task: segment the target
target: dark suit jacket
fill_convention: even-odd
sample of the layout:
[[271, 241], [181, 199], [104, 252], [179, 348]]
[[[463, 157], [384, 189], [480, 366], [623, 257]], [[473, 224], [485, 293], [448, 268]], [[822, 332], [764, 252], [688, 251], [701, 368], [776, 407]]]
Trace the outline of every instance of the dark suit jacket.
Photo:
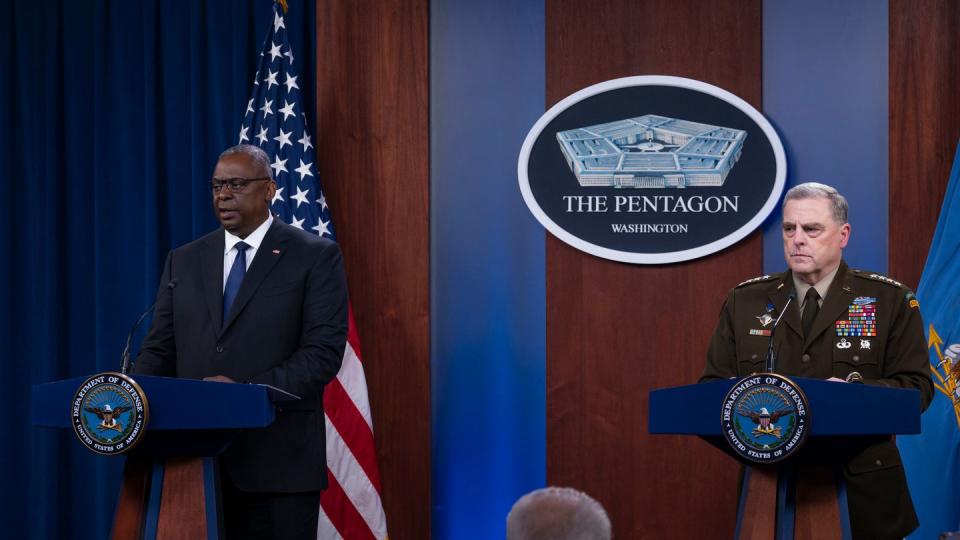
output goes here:
[[[917, 305], [911, 305], [912, 292], [895, 281], [873, 273], [849, 269], [842, 261], [808, 337], [803, 337], [800, 314], [794, 303], [787, 310], [775, 334], [776, 372], [824, 380], [832, 376], [843, 379], [856, 370], [867, 384], [919, 389], [923, 409], [931, 402], [933, 390], [921, 317]], [[830, 449], [846, 459], [845, 476], [853, 537], [859, 539], [902, 538], [918, 525], [898, 451], [892, 439], [876, 439], [873, 444]], [[769, 337], [749, 333], [765, 328], [758, 318], [768, 313], [775, 317], [782, 311], [794, 287], [791, 272], [748, 280], [730, 292], [710, 344], [706, 368], [700, 381], [747, 375], [764, 371]], [[877, 336], [839, 336], [834, 323], [848, 319], [848, 307], [859, 297], [875, 298]], [[837, 347], [841, 340], [849, 342], [851, 347]]]
[[322, 490], [326, 485], [325, 430], [322, 402], [324, 385], [336, 376], [340, 366], [347, 333], [347, 292], [340, 250], [335, 243], [274, 220], [251, 263], [227, 319], [222, 323], [223, 262], [225, 241], [222, 228], [169, 253], [165, 264], [152, 324], [135, 364], [134, 373], [198, 379], [220, 373], [240, 382], [267, 383], [301, 396], [304, 400], [282, 408], [271, 427], [241, 434], [221, 457], [223, 470], [240, 490], [262, 492], [297, 492]]

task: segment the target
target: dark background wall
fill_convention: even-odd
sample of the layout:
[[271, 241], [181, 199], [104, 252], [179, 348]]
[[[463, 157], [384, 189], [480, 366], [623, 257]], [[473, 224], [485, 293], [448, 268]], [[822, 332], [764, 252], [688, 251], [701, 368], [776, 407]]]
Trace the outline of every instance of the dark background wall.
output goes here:
[[[477, 3], [438, 1], [318, 9], [318, 70], [320, 119], [339, 118], [321, 132], [334, 148], [327, 156], [330, 178], [375, 167], [360, 200], [351, 189], [330, 186], [338, 202], [341, 235], [380, 235], [396, 266], [418, 269], [398, 282], [376, 279], [387, 270], [344, 240], [351, 283], [363, 282], [371, 289], [353, 297], [364, 336], [363, 313], [379, 313], [384, 290], [400, 290], [426, 303], [425, 265], [430, 264], [430, 337], [421, 318], [391, 322], [416, 331], [363, 352], [373, 371], [370, 380], [390, 531], [394, 538], [426, 538], [432, 521], [436, 538], [486, 538], [498, 536], [508, 507], [544, 473], [546, 483], [574, 485], [596, 496], [610, 511], [618, 536], [635, 538], [712, 537], [733, 527], [736, 470], [732, 462], [701, 441], [646, 435], [646, 391], [691, 381], [699, 375], [706, 342], [727, 289], [746, 278], [781, 268], [776, 216], [759, 233], [714, 256], [678, 265], [639, 267], [605, 261], [578, 252], [542, 232], [519, 203], [514, 166], [523, 132], [548, 107], [570, 93], [601, 80], [637, 74], [664, 74], [697, 78], [733, 91], [772, 117], [788, 149], [791, 184], [815, 177], [841, 186], [853, 202], [857, 240], [848, 255], [856, 262], [917, 285], [960, 131], [958, 8], [948, 1], [808, 5], [801, 15], [763, 1], [714, 6], [706, 17], [699, 2], [562, 1]], [[408, 390], [398, 390], [390, 367], [400, 344], [425, 353], [433, 340], [431, 367], [420, 356], [400, 355], [416, 367], [402, 370]], [[375, 218], [368, 205], [409, 206], [422, 222], [402, 220], [405, 234], [396, 234], [396, 220]], [[433, 389], [432, 427], [396, 410], [411, 402], [423, 415], [430, 384]], [[395, 144], [404, 150], [395, 162], [381, 158], [379, 148]], [[430, 249], [407, 236], [425, 234], [429, 216]], [[376, 146], [364, 146], [362, 129], [371, 129]], [[409, 33], [430, 27], [430, 43]], [[379, 134], [391, 125], [403, 141]], [[792, 39], [773, 40], [792, 26]], [[424, 452], [432, 428], [432, 457]], [[429, 154], [429, 174], [418, 159]], [[429, 195], [429, 215], [418, 213]]]
[[919, 284], [920, 276], [936, 223], [960, 133], [960, 95], [954, 90], [960, 87], [960, 4], [947, 0], [923, 0], [919, 2], [891, 0], [889, 36], [890, 76], [888, 80], [890, 100], [889, 176], [889, 220], [890, 274], [914, 288]]
[[433, 532], [436, 538], [498, 538], [504, 535], [504, 518], [518, 494], [545, 485], [545, 370], [544, 233], [520, 198], [516, 182], [517, 154], [527, 131], [544, 109], [544, 14], [542, 0], [466, 2], [456, 0], [431, 1], [431, 283], [433, 438]]
[[[617, 535], [630, 538], [685, 538], [730, 536], [735, 503], [737, 469], [730, 460], [698, 439], [647, 436], [647, 394], [651, 389], [694, 382], [702, 370], [705, 346], [728, 286], [761, 271], [761, 241], [756, 233], [726, 251], [693, 261], [663, 266], [630, 265], [603, 260], [576, 250], [548, 235], [547, 245], [547, 483], [573, 486], [594, 495], [609, 511]], [[761, 2], [716, 3], [705, 18], [701, 1], [634, 2], [627, 0], [611, 0], [600, 3], [547, 2], [547, 106], [579, 89], [607, 79], [638, 74], [661, 74], [694, 78], [725, 88], [759, 108], [761, 97]]]
[[382, 499], [391, 538], [426, 538], [430, 532], [430, 362], [429, 250], [428, 7], [427, 0], [390, 0], [371, 2], [320, 1], [317, 9], [317, 54], [318, 160], [321, 178], [329, 178], [328, 196], [342, 246], [370, 395], [375, 437], [383, 487]]
[[[867, 20], [859, 10], [810, 5], [805, 10], [857, 39], [848, 49], [887, 56], [885, 76], [870, 68], [847, 75], [844, 86], [888, 96], [879, 113], [889, 124], [851, 157], [838, 142], [811, 156], [787, 119], [789, 71], [774, 86], [771, 63], [781, 53], [765, 36], [782, 12], [759, 0], [726, 5], [686, 1], [494, 2], [399, 0], [353, 2], [325, 0], [298, 6], [316, 26], [297, 57], [316, 55], [314, 127], [320, 170], [344, 252], [367, 374], [389, 531], [394, 539], [499, 537], [512, 500], [543, 483], [574, 485], [591, 493], [609, 509], [618, 538], [716, 537], [733, 529], [734, 463], [700, 441], [646, 435], [646, 391], [695, 380], [724, 293], [739, 281], [777, 267], [775, 221], [731, 248], [701, 260], [653, 268], [612, 263], [577, 252], [543, 232], [520, 203], [514, 166], [523, 132], [550, 104], [589, 84], [618, 76], [656, 74], [692, 77], [726, 88], [767, 112], [793, 152], [792, 170], [829, 171], [833, 159], [878, 160], [887, 177], [856, 173], [842, 180], [869, 211], [857, 227], [859, 259], [915, 287], [919, 279], [960, 131], [960, 9], [951, 0], [891, 1]], [[235, 139], [260, 43], [269, 22], [269, 2], [252, 1], [242, 9], [185, 3], [26, 3], [0, 2], [0, 58], [11, 77], [0, 91], [0, 183], [6, 252], [0, 259], [0, 339], [4, 378], [3, 410], [19, 410], [34, 383], [112, 368], [128, 323], [153, 295], [164, 251], [213, 227], [206, 196], [193, 188], [207, 177], [217, 152]], [[75, 450], [69, 437], [30, 431], [25, 440], [2, 447], [1, 528], [14, 537], [103, 537], [116, 490], [116, 465]], [[832, 92], [827, 84], [802, 108], [805, 115], [830, 126]], [[817, 37], [800, 30], [785, 50], [800, 59], [815, 53]], [[145, 64], [170, 70], [158, 79], [145, 78]], [[823, 75], [799, 68], [793, 76], [808, 83]], [[820, 47], [819, 67], [832, 58]]]
[[[888, 237], [880, 233], [888, 228], [888, 180], [889, 102], [886, 83], [889, 71], [888, 3], [869, 0], [849, 0], [844, 2], [823, 2], [801, 3], [768, 1], [763, 4], [763, 111], [779, 132], [787, 155], [789, 185], [813, 179], [833, 185], [848, 199], [852, 238], [844, 252], [844, 259], [853, 267], [883, 273], [888, 271]], [[763, 262], [764, 272], [776, 272], [784, 266], [779, 207], [764, 226]]]

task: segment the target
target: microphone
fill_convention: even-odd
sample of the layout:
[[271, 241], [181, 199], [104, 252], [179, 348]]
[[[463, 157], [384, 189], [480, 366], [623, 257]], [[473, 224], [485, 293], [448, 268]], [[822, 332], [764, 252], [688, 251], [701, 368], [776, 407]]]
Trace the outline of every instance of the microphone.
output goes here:
[[787, 302], [774, 323], [773, 327], [771, 329], [771, 334], [769, 339], [766, 363], [766, 371], [769, 373], [774, 373], [775, 364], [774, 341], [775, 331], [787, 309], [795, 298], [795, 292], [791, 291], [788, 297]]
[[[129, 331], [121, 357], [121, 374], [128, 374], [130, 367], [130, 351], [132, 338], [138, 328], [146, 317], [154, 308], [156, 304], [156, 300], [140, 315]], [[166, 286], [170, 291], [176, 287], [178, 280], [174, 279], [169, 281]]]

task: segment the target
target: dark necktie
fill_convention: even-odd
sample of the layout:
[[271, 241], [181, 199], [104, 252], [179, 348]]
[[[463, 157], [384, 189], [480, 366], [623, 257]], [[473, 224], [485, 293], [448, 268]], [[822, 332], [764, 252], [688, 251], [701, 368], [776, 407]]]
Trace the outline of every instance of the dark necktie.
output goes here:
[[810, 286], [805, 296], [804, 306], [802, 314], [802, 326], [804, 333], [804, 337], [807, 337], [810, 333], [814, 321], [819, 311], [819, 305], [818, 301], [820, 297], [815, 287]]
[[229, 272], [223, 294], [223, 308], [222, 319], [225, 324], [227, 319], [232, 305], [240, 288], [246, 269], [246, 259], [245, 252], [251, 246], [241, 241], [236, 244], [237, 254], [233, 264]]

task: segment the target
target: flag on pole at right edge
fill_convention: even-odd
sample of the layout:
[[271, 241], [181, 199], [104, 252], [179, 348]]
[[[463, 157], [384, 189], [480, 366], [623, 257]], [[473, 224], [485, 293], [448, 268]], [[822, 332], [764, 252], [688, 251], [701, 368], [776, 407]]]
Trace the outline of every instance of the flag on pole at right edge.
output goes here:
[[944, 532], [960, 530], [960, 411], [960, 294], [960, 145], [958, 145], [936, 229], [917, 292], [922, 317], [927, 326], [929, 355], [933, 380], [936, 388], [933, 400], [922, 418], [922, 431], [920, 435], [897, 437], [906, 470], [910, 492], [921, 524], [909, 539], [934, 539]]
[[[285, 0], [279, 0], [284, 6], [273, 3], [273, 21], [258, 60], [258, 66], [250, 98], [244, 114], [238, 142], [259, 145], [271, 159], [271, 166], [278, 187], [270, 210], [285, 222], [304, 230], [335, 240], [330, 210], [316, 174], [315, 150], [307, 124], [291, 47], [285, 25]], [[349, 312], [348, 333], [342, 365], [337, 377], [326, 386], [324, 394], [328, 488], [321, 493], [321, 505], [317, 539], [380, 540], [387, 538], [386, 520], [381, 500], [381, 491], [366, 382], [360, 355], [359, 340], [351, 308]]]

